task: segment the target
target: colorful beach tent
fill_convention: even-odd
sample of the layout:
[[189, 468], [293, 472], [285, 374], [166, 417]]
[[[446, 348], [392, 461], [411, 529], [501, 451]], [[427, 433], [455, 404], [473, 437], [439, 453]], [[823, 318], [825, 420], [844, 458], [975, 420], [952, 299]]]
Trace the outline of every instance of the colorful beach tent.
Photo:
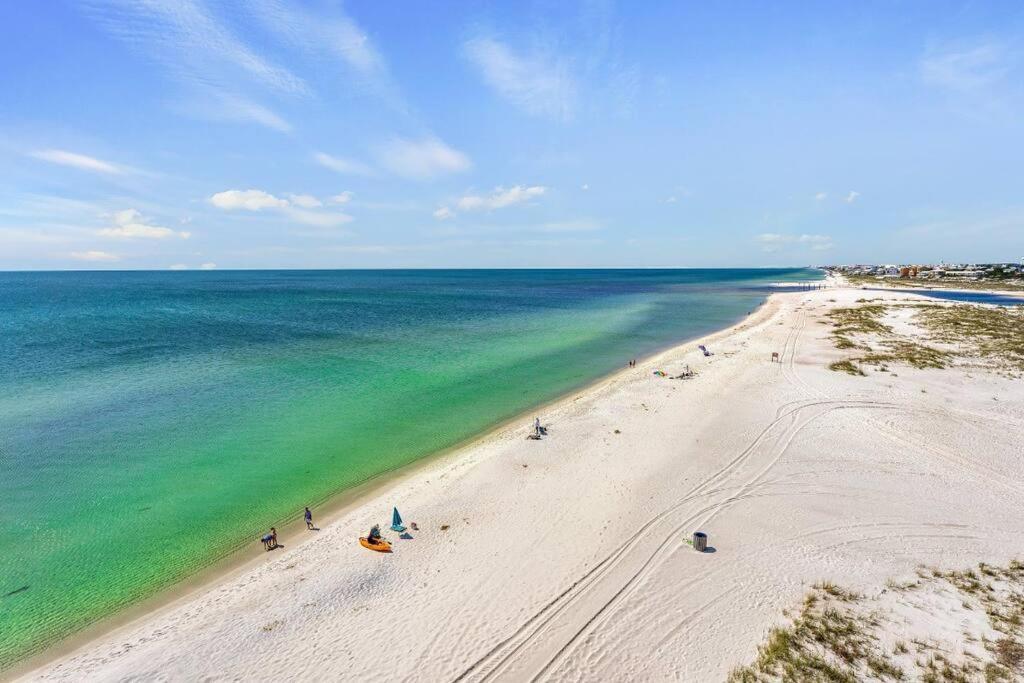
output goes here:
[[391, 529], [397, 532], [403, 532], [406, 528], [403, 524], [399, 512], [396, 506], [393, 510], [393, 517]]

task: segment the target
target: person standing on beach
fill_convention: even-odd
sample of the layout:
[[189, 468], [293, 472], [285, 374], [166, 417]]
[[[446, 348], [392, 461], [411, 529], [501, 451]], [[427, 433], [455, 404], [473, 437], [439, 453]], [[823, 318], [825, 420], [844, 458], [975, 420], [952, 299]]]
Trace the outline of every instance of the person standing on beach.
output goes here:
[[271, 527], [270, 532], [271, 539], [270, 544], [270, 549], [276, 549], [278, 546], [278, 542], [276, 528]]
[[535, 417], [534, 430], [535, 428], [535, 435], [539, 438], [541, 435], [541, 426], [540, 422], [539, 417]]
[[314, 528], [311, 511], [308, 506], [305, 507], [304, 516], [305, 522], [308, 530], [313, 530]]

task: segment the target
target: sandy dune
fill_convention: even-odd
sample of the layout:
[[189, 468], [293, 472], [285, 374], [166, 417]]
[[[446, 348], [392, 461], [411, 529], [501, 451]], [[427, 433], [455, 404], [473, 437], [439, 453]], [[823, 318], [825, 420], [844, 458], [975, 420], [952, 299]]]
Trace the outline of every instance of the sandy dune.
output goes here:
[[[898, 369], [857, 378], [826, 369], [841, 353], [833, 349], [821, 317], [832, 306], [850, 304], [862, 294], [853, 288], [778, 294], [743, 324], [704, 340], [716, 354], [706, 359], [689, 343], [566, 399], [541, 416], [551, 433], [541, 442], [527, 441], [528, 422], [417, 471], [329, 524], [313, 541], [267, 555], [267, 560], [86, 645], [26, 676], [38, 680], [176, 679], [317, 680], [721, 680], [736, 665], [750, 660], [768, 628], [816, 581], [831, 580], [849, 587], [876, 586], [925, 564], [959, 568], [981, 562], [1003, 563], [1024, 553], [1024, 473], [1020, 436], [1024, 420], [1024, 383], [982, 371]], [[374, 554], [355, 542], [374, 521], [387, 526], [392, 504], [421, 527], [414, 540], [397, 540], [393, 556]], [[709, 533], [714, 552], [698, 554], [686, 542], [698, 528]], [[689, 381], [652, 376], [654, 368], [676, 375], [687, 363], [699, 373]], [[783, 362], [768, 361], [777, 350]]]

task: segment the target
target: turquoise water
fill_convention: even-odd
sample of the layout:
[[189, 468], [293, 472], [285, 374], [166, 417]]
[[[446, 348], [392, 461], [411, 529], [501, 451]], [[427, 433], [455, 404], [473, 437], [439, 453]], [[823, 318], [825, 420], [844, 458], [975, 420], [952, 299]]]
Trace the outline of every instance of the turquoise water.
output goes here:
[[0, 510], [7, 550], [0, 555], [0, 669], [254, 541], [267, 527], [296, 518], [305, 504], [315, 505], [361, 481], [460, 442], [530, 407], [584, 384], [648, 352], [731, 324], [764, 301], [770, 281], [820, 278], [810, 270], [617, 270], [611, 271], [254, 271], [187, 273], [0, 273]]

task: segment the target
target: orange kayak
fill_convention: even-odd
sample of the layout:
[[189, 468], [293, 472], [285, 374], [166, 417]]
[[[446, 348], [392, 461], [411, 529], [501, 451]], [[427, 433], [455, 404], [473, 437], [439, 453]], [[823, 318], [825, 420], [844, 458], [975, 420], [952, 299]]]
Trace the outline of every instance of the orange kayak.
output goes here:
[[359, 541], [362, 546], [368, 549], [379, 552], [390, 553], [391, 551], [391, 545], [388, 541], [381, 539], [376, 542], [371, 542], [367, 537], [360, 537]]

